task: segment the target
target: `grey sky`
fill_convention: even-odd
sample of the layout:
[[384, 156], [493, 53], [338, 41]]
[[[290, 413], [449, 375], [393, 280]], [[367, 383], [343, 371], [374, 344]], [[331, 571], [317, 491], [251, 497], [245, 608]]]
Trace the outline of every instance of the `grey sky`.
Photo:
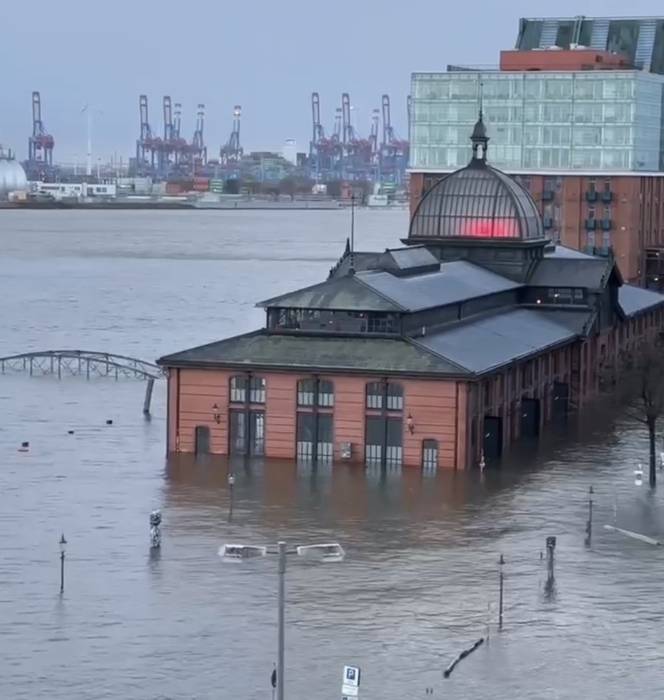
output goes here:
[[310, 132], [310, 92], [320, 92], [324, 125], [330, 130], [341, 92], [349, 91], [360, 132], [368, 132], [371, 110], [378, 106], [382, 92], [390, 93], [397, 132], [406, 136], [405, 100], [412, 70], [443, 70], [447, 63], [496, 64], [499, 49], [513, 47], [520, 16], [626, 15], [664, 14], [661, 3], [651, 0], [558, 0], [554, 3], [522, 0], [476, 0], [472, 2], [447, 2], [443, 0], [414, 0], [404, 3], [393, 0], [336, 0], [325, 3], [296, 0], [269, 1], [179, 0], [114, 0], [110, 2], [33, 0], [25, 3], [4, 1], [0, 10], [2, 83], [0, 94], [0, 143], [13, 147], [23, 159], [30, 128], [30, 91], [41, 90], [44, 122], [56, 141], [55, 160], [84, 159], [86, 135], [85, 118], [79, 111], [87, 101], [103, 113], [95, 118], [94, 155], [132, 155], [138, 128], [138, 94], [149, 94], [152, 129], [161, 130], [161, 97], [166, 94], [183, 103], [183, 127], [188, 139], [192, 135], [196, 103], [206, 103], [206, 141], [211, 156], [230, 133], [232, 107], [237, 102], [243, 106], [242, 139], [245, 148], [279, 148], [285, 138], [297, 138], [299, 150], [306, 150]]

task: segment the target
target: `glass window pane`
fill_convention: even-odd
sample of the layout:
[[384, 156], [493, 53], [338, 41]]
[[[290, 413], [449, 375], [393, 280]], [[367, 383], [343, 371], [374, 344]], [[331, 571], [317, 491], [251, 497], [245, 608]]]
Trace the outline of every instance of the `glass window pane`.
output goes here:
[[383, 392], [384, 388], [382, 383], [378, 382], [372, 382], [367, 384], [366, 395], [366, 407], [373, 409], [382, 409], [383, 405]]
[[298, 382], [298, 390], [297, 401], [299, 406], [313, 406], [314, 402], [315, 388], [315, 379], [304, 379], [299, 381]]
[[327, 380], [319, 380], [318, 406], [323, 407], [332, 407], [334, 404], [334, 386], [332, 382]]
[[247, 379], [243, 376], [233, 376], [230, 381], [230, 401], [235, 402], [244, 403], [246, 400], [246, 395]]
[[265, 403], [265, 396], [266, 382], [263, 377], [252, 377], [250, 384], [250, 403]]
[[246, 416], [245, 412], [236, 410], [231, 410], [229, 415], [230, 425], [230, 448], [231, 454], [245, 454], [246, 450]]
[[403, 390], [401, 385], [390, 382], [387, 388], [387, 410], [403, 410]]

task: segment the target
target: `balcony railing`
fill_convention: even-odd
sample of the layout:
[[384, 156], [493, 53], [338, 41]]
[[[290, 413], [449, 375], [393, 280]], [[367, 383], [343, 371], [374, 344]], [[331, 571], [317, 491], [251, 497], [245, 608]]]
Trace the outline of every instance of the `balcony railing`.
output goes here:
[[590, 190], [586, 192], [586, 201], [591, 202], [596, 202], [598, 197], [597, 193], [598, 192], [594, 190]]
[[601, 222], [601, 226], [602, 230], [607, 231], [611, 230], [612, 226], [612, 220], [608, 218], [604, 218]]
[[555, 193], [553, 190], [545, 189], [542, 193], [542, 201], [552, 201], [555, 197]]
[[601, 198], [603, 203], [610, 203], [613, 199], [613, 193], [610, 191], [606, 190], [602, 192]]
[[596, 230], [597, 226], [597, 220], [592, 218], [589, 218], [585, 220], [585, 229], [589, 231], [593, 231]]

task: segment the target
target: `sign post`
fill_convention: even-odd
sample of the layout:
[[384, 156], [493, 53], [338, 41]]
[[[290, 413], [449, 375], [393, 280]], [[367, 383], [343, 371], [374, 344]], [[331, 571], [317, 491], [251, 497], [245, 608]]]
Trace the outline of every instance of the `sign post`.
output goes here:
[[344, 666], [342, 685], [342, 700], [354, 700], [359, 697], [360, 675], [360, 667]]

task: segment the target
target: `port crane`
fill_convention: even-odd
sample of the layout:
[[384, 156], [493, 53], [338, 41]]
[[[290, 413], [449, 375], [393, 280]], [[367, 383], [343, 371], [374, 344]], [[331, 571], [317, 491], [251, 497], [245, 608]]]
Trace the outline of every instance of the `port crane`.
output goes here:
[[220, 148], [220, 164], [225, 165], [232, 163], [236, 163], [241, 160], [243, 153], [240, 140], [241, 105], [235, 105], [233, 112], [233, 122], [232, 131], [227, 142]]
[[28, 149], [28, 160], [26, 164], [29, 177], [36, 179], [47, 179], [53, 168], [54, 137], [46, 131], [42, 118], [40, 91], [32, 91], [32, 133], [29, 138]]

